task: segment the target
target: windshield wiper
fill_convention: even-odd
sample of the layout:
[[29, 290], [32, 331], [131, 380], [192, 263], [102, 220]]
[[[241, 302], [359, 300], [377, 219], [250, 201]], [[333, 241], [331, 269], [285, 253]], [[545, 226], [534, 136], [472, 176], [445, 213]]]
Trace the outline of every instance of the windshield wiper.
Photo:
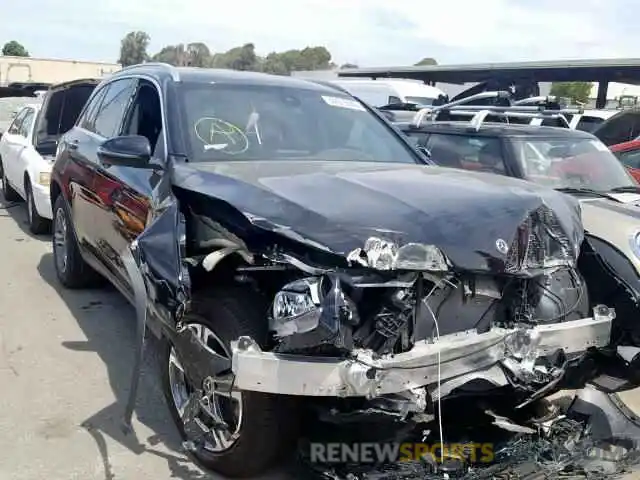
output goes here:
[[562, 187], [560, 188], [556, 188], [555, 190], [565, 193], [572, 194], [576, 194], [589, 195], [607, 199], [619, 202], [621, 201], [612, 196], [608, 192], [604, 192], [587, 188], [577, 187]]
[[624, 186], [617, 187], [610, 189], [610, 192], [615, 193], [640, 193], [640, 185], [628, 185]]

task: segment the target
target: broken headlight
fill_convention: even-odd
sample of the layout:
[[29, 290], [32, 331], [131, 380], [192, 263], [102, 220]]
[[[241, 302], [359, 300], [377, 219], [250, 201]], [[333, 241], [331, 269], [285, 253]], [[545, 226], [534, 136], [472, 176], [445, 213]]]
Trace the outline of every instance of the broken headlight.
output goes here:
[[279, 342], [277, 351], [308, 351], [326, 347], [330, 350], [350, 350], [352, 346], [352, 327], [360, 322], [356, 305], [343, 291], [338, 276], [322, 276], [301, 279], [287, 284], [275, 295], [270, 316], [270, 328]]
[[406, 270], [429, 271], [446, 271], [450, 268], [445, 256], [440, 249], [432, 245], [409, 243], [400, 247], [394, 242], [375, 237], [369, 237], [363, 248], [352, 251], [348, 256], [348, 261], [379, 270]]
[[302, 333], [310, 331], [317, 327], [320, 314], [320, 304], [322, 296], [322, 289], [323, 277], [312, 277], [298, 280], [286, 285], [276, 294], [273, 302], [270, 328], [279, 338], [297, 333]]

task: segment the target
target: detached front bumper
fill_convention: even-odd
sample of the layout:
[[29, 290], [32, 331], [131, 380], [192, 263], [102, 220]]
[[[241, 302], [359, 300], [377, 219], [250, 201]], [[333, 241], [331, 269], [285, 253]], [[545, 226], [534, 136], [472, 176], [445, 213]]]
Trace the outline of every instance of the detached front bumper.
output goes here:
[[361, 396], [372, 397], [435, 384], [460, 379], [474, 372], [486, 372], [512, 356], [508, 345], [515, 334], [524, 334], [539, 341], [534, 353], [538, 359], [562, 349], [568, 357], [579, 355], [592, 347], [599, 348], [608, 346], [614, 312], [609, 315], [539, 326], [524, 330], [495, 328], [486, 333], [462, 332], [441, 337], [439, 341], [420, 341], [410, 351], [375, 359], [366, 351], [354, 351], [354, 359], [347, 360], [263, 352], [251, 338], [243, 337], [232, 343], [232, 368], [235, 375], [235, 384], [238, 389], [288, 395], [311, 396], [337, 396], [342, 397]]

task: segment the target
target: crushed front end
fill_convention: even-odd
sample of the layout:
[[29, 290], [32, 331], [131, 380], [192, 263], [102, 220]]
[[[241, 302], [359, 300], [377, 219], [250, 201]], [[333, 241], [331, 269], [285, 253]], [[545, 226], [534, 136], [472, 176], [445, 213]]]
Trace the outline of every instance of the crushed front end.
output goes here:
[[542, 203], [519, 224], [508, 242], [497, 238], [495, 247], [499, 255], [486, 260], [490, 268], [483, 271], [459, 268], [439, 246], [416, 243], [399, 244], [381, 236], [369, 238], [345, 257], [349, 268], [335, 269], [320, 268], [289, 254], [275, 253], [264, 256], [266, 269], [283, 264], [298, 271], [274, 293], [269, 316], [272, 342], [266, 349], [247, 336], [232, 343], [235, 388], [268, 393], [317, 397], [364, 397], [371, 399], [401, 395], [417, 411], [423, 411], [430, 401], [470, 389], [512, 387], [515, 401], [522, 406], [551, 392], [562, 380], [568, 367], [579, 363], [589, 350], [609, 345], [615, 309], [591, 299], [587, 283], [577, 266], [583, 237], [582, 231], [567, 233], [554, 211]]

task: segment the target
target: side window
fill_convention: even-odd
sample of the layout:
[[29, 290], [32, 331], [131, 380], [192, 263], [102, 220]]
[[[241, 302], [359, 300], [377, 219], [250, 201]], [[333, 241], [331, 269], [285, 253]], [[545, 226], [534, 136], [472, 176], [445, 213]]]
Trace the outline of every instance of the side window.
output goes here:
[[108, 85], [108, 89], [105, 94], [94, 122], [94, 130], [97, 134], [107, 138], [117, 135], [122, 124], [124, 116], [132, 96], [137, 80], [133, 79], [121, 79], [113, 82]]
[[602, 118], [583, 115], [577, 124], [576, 129], [588, 132], [592, 132], [604, 121]]
[[7, 131], [7, 133], [12, 134], [19, 134], [24, 118], [25, 117], [27, 112], [25, 108], [18, 113], [9, 127]]
[[106, 92], [108, 88], [108, 86], [100, 88], [93, 97], [90, 102], [86, 107], [81, 115], [78, 119], [76, 125], [77, 125], [90, 131], [94, 131], [94, 124], [96, 115]]
[[449, 167], [487, 171], [500, 174], [506, 174], [506, 169], [501, 142], [499, 138], [489, 137], [477, 137], [461, 135], [432, 134], [426, 146], [431, 153], [431, 159], [439, 165]]
[[605, 122], [592, 133], [601, 140], [605, 145], [609, 146], [624, 142], [632, 139], [631, 135], [633, 131], [635, 123], [635, 115], [625, 113], [612, 117], [609, 121]]
[[405, 134], [408, 138], [411, 145], [418, 148], [423, 147], [421, 148], [426, 148], [429, 136], [429, 134], [425, 132], [421, 132], [415, 131], [417, 132], [408, 132]]
[[624, 165], [631, 168], [640, 169], [640, 150], [635, 150], [633, 151], [623, 152], [619, 154], [619, 158]]
[[395, 96], [389, 96], [388, 99], [388, 104], [397, 104], [402, 103], [399, 97]]
[[144, 136], [148, 139], [152, 149], [152, 153], [155, 153], [158, 142], [162, 140], [163, 119], [159, 92], [154, 85], [145, 81], [141, 81], [126, 119], [122, 131], [123, 134]]
[[25, 109], [26, 113], [22, 121], [18, 134], [26, 138], [29, 136], [29, 131], [32, 125], [34, 117], [34, 109], [30, 108]]

